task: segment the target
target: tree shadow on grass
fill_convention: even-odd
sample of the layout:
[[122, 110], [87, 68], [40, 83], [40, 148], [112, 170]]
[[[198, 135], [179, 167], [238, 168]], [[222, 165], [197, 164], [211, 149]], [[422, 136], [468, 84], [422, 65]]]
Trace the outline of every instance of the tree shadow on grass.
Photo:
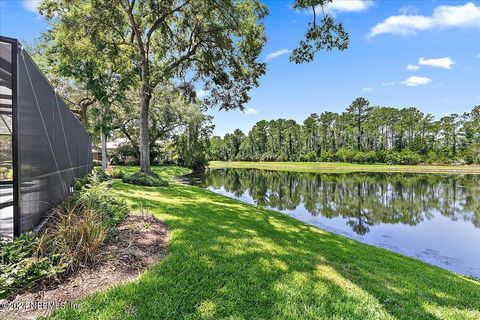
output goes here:
[[105, 318], [160, 319], [197, 318], [202, 319], [221, 318], [244, 319], [320, 319], [325, 318], [348, 319], [438, 319], [478, 318], [480, 314], [480, 286], [478, 282], [394, 253], [357, 242], [307, 225], [283, 214], [247, 205], [201, 189], [188, 186], [174, 185], [169, 188], [145, 188], [115, 183], [114, 189], [134, 207], [141, 205], [165, 220], [170, 230], [169, 256], [147, 272], [136, 282], [117, 287], [86, 300], [78, 310], [68, 309], [56, 315], [60, 318]]

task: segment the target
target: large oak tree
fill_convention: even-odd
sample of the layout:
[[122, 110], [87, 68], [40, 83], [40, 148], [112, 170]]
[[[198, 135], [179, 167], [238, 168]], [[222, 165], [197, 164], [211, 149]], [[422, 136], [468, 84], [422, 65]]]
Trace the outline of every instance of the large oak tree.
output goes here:
[[[259, 84], [259, 78], [265, 73], [265, 66], [258, 58], [266, 40], [262, 20], [267, 13], [266, 7], [258, 1], [253, 0], [231, 1], [194, 0], [171, 1], [151, 0], [146, 1], [124, 0], [54, 1], [48, 0], [42, 4], [41, 11], [56, 24], [68, 29], [68, 24], [64, 18], [74, 9], [77, 21], [87, 24], [92, 31], [88, 36], [95, 36], [95, 30], [107, 30], [110, 38], [104, 40], [106, 45], [110, 44], [121, 50], [134, 50], [134, 70], [140, 82], [140, 159], [141, 171], [150, 172], [149, 145], [149, 108], [153, 90], [173, 81], [192, 90], [200, 85], [210, 93], [205, 103], [227, 110], [242, 107], [249, 100], [248, 91]], [[78, 6], [83, 6], [85, 10], [78, 10]]]

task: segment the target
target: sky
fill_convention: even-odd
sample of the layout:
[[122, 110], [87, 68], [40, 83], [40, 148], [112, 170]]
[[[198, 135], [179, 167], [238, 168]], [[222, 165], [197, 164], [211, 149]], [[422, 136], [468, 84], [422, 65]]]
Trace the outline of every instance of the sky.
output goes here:
[[[415, 107], [438, 118], [447, 114], [467, 112], [480, 103], [480, 1], [456, 1], [420, 0], [413, 1], [347, 0], [335, 0], [327, 12], [343, 23], [350, 36], [350, 44], [347, 51], [318, 52], [314, 62], [299, 65], [289, 62], [289, 53], [299, 44], [313, 16], [308, 12], [300, 12], [292, 9], [293, 1], [265, 1], [270, 13], [264, 22], [268, 40], [260, 58], [267, 63], [267, 73], [261, 79], [261, 86], [251, 91], [251, 100], [245, 107], [245, 112], [209, 110], [209, 114], [214, 116], [215, 134], [222, 135], [238, 128], [246, 132], [258, 121], [282, 118], [295, 120], [300, 123], [310, 114], [327, 111], [342, 112], [355, 98], [362, 96], [368, 99], [372, 105], [398, 107]], [[0, 34], [32, 43], [47, 27], [45, 20], [35, 12], [36, 0], [0, 0]], [[202, 96], [209, 92], [197, 92]]]

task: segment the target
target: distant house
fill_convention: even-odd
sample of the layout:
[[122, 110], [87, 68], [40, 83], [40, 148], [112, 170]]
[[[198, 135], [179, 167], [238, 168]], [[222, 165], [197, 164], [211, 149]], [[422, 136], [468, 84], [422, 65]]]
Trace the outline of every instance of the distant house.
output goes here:
[[[117, 138], [112, 141], [108, 141], [107, 144], [107, 154], [110, 155], [114, 152], [123, 144], [128, 142], [128, 138]], [[102, 160], [101, 151], [101, 146], [102, 145], [98, 144], [92, 147], [92, 155], [94, 160], [98, 160], [100, 161]]]

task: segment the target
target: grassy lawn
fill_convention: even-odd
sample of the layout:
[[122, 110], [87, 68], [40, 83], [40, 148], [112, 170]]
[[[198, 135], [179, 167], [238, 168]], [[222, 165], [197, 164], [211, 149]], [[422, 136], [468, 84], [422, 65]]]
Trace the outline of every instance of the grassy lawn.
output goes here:
[[240, 162], [218, 161], [213, 161], [209, 163], [209, 168], [250, 168], [276, 170], [303, 172], [320, 172], [337, 173], [360, 172], [395, 172], [428, 173], [441, 173], [464, 174], [480, 174], [480, 166], [473, 166], [469, 165], [461, 166], [419, 165], [368, 165], [333, 162]]
[[[200, 188], [172, 183], [170, 187], [156, 188], [140, 187], [113, 182], [113, 191], [128, 201], [132, 208], [142, 205], [166, 222], [170, 231], [169, 255], [154, 267], [143, 273], [138, 281], [118, 286], [106, 292], [99, 293], [81, 302], [78, 310], [67, 309], [55, 314], [54, 318], [65, 319], [296, 319], [480, 319], [480, 282], [441, 269], [388, 251], [364, 244], [309, 226], [286, 215], [239, 202]], [[165, 177], [188, 172], [183, 168], [161, 167], [154, 170]]]

